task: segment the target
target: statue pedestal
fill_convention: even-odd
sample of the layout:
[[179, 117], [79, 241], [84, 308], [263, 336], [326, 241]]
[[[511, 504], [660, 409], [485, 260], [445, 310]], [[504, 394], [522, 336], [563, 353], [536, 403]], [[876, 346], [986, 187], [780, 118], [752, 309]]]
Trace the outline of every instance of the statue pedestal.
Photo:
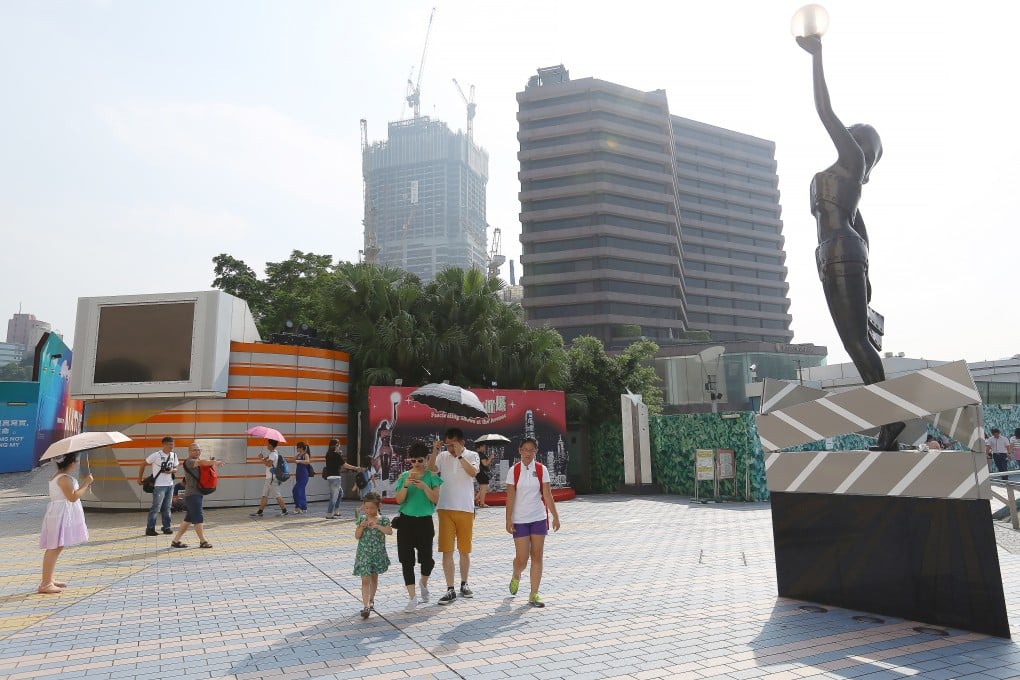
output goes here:
[[834, 452], [794, 452], [765, 454], [771, 502], [779, 595], [793, 598], [1010, 638], [989, 502], [988, 471], [984, 454], [972, 452], [892, 452], [842, 451]]

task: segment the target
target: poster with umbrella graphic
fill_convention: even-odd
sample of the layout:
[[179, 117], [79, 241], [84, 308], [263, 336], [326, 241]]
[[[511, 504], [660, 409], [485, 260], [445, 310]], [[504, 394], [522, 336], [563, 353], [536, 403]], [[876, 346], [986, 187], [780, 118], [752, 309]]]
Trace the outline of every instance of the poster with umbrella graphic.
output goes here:
[[551, 479], [555, 488], [567, 486], [568, 457], [564, 393], [559, 391], [474, 388], [470, 390], [478, 399], [487, 416], [481, 418], [443, 412], [412, 397], [413, 393], [424, 388], [384, 386], [369, 387], [369, 409], [364, 448], [367, 452], [358, 464], [372, 467], [378, 477], [378, 491], [389, 497], [395, 493], [395, 481], [407, 467], [405, 460], [406, 447], [417, 438], [430, 445], [450, 427], [463, 429], [469, 447], [485, 435], [498, 435], [510, 441], [490, 441], [488, 449], [493, 455], [491, 491], [501, 491], [507, 468], [519, 459], [518, 446], [524, 436], [533, 436], [539, 441], [539, 460], [553, 472]]

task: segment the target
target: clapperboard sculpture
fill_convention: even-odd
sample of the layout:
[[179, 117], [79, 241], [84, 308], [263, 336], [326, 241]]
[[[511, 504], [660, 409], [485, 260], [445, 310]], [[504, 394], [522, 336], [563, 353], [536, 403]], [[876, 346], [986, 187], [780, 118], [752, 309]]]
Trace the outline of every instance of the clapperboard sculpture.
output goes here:
[[[1010, 637], [989, 501], [991, 494], [985, 453], [979, 395], [965, 362], [959, 361], [834, 394], [776, 380], [766, 382], [757, 428], [765, 454], [766, 477], [771, 499], [779, 595], [1004, 637]], [[919, 420], [930, 422], [968, 447], [970, 451], [830, 451], [782, 452], [788, 448], [844, 434], [870, 431], [888, 422]]]

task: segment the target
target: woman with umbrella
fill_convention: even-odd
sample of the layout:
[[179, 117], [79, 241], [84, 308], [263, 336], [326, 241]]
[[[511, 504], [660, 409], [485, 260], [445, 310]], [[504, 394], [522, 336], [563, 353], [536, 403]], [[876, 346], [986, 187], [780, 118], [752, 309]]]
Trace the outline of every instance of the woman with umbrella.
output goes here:
[[81, 485], [73, 475], [78, 469], [78, 452], [72, 452], [54, 458], [57, 470], [49, 482], [49, 495], [50, 499], [43, 521], [38, 547], [45, 550], [42, 566], [42, 577], [37, 592], [41, 594], [56, 594], [61, 593], [66, 583], [53, 580], [56, 562], [64, 547], [76, 545], [87, 541], [89, 536], [80, 499], [93, 482], [93, 477], [90, 473], [83, 478]]

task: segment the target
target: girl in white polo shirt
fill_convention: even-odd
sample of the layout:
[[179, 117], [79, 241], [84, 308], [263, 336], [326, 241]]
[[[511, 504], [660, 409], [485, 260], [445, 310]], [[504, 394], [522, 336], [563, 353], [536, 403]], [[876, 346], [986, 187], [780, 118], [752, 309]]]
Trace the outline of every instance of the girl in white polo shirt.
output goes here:
[[529, 606], [540, 608], [545, 606], [538, 593], [542, 575], [544, 544], [549, 526], [549, 516], [552, 515], [552, 529], [557, 532], [561, 526], [552, 494], [548, 469], [535, 460], [538, 449], [537, 439], [527, 437], [522, 440], [519, 450], [522, 460], [509, 469], [506, 480], [506, 530], [514, 537], [515, 553], [512, 578], [509, 585], [510, 594], [514, 595], [518, 592], [520, 577], [531, 558]]

